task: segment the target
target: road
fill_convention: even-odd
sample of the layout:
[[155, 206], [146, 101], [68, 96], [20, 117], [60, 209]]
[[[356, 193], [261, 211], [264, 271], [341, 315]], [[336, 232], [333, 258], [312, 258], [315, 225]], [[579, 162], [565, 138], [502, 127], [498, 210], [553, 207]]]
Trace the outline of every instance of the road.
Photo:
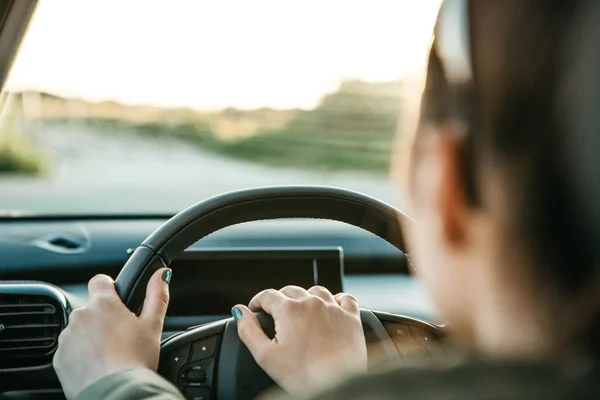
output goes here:
[[99, 129], [65, 124], [61, 125], [44, 125], [31, 130], [33, 138], [51, 154], [52, 164], [51, 173], [44, 177], [29, 178], [13, 176], [0, 176], [0, 210], [18, 210], [43, 214], [102, 213], [167, 213], [174, 213], [198, 201], [223, 192], [244, 188], [271, 185], [305, 184], [339, 186], [363, 192], [397, 205], [399, 196], [387, 178], [352, 172], [335, 173], [266, 166], [227, 158], [209, 153], [185, 143], [165, 138], [148, 140], [125, 132], [104, 132]]

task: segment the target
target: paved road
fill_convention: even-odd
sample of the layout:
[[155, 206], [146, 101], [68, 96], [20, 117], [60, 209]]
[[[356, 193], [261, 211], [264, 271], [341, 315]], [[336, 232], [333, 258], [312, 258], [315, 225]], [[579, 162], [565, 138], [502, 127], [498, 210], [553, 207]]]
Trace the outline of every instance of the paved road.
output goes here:
[[21, 210], [47, 214], [82, 213], [173, 213], [209, 196], [236, 189], [268, 185], [309, 184], [338, 186], [360, 191], [398, 205], [398, 195], [386, 178], [356, 173], [334, 173], [271, 167], [226, 158], [199, 150], [184, 143], [168, 139], [146, 140], [127, 133], [103, 132], [95, 128], [68, 125], [60, 126], [41, 126], [33, 132], [34, 139], [52, 154], [53, 166], [51, 176], [40, 178], [0, 177], [0, 210]]

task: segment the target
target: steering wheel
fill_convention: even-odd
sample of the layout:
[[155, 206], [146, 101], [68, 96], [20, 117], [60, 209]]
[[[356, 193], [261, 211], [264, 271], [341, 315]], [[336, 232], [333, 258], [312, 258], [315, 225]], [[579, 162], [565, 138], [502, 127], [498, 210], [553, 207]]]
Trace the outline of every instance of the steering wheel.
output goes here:
[[[277, 186], [243, 190], [220, 195], [198, 203], [180, 212], [157, 229], [135, 250], [122, 269], [115, 282], [116, 289], [124, 304], [136, 314], [140, 312], [149, 278], [158, 269], [167, 266], [190, 245], [218, 230], [236, 224], [258, 220], [289, 218], [315, 218], [339, 221], [364, 229], [380, 237], [406, 254], [406, 248], [399, 222], [412, 223], [409, 217], [386, 203], [363, 194], [338, 188], [310, 186]], [[250, 399], [275, 384], [257, 364], [238, 336], [236, 322], [230, 318], [193, 328], [164, 340], [161, 345], [159, 373], [184, 391], [188, 399], [206, 400], [217, 397], [221, 399]], [[383, 357], [396, 358], [415, 352], [425, 356], [442, 336], [439, 326], [423, 321], [397, 315], [361, 309], [361, 319], [368, 346], [368, 355], [370, 363]], [[265, 313], [256, 313], [267, 335], [274, 336], [273, 319]]]

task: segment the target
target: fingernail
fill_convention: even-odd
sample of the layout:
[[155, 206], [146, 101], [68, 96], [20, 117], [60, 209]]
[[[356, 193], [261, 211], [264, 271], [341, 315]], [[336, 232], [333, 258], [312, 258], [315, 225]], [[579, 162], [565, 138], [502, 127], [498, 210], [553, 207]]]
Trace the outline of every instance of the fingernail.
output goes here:
[[233, 307], [231, 311], [231, 313], [233, 317], [236, 322], [240, 320], [241, 319], [243, 315], [242, 311], [238, 308], [237, 307]]
[[172, 270], [168, 268], [164, 270], [161, 277], [163, 281], [164, 282], [168, 284], [170, 283], [172, 275]]

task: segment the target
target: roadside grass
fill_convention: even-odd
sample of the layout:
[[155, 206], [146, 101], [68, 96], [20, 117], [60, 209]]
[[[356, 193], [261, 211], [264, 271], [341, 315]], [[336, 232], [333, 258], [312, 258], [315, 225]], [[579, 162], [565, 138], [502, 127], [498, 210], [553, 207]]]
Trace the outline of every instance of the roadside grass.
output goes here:
[[28, 140], [10, 131], [5, 130], [0, 132], [0, 174], [31, 175], [40, 175], [47, 172], [47, 160], [41, 150]]
[[388, 170], [391, 154], [391, 141], [368, 142], [364, 140], [354, 140], [338, 135], [325, 135], [313, 132], [308, 132], [289, 130], [267, 132], [238, 141], [222, 144], [214, 150], [226, 155], [251, 161], [280, 166], [295, 166], [312, 169], [323, 170], [356, 170], [375, 173], [384, 173]]

